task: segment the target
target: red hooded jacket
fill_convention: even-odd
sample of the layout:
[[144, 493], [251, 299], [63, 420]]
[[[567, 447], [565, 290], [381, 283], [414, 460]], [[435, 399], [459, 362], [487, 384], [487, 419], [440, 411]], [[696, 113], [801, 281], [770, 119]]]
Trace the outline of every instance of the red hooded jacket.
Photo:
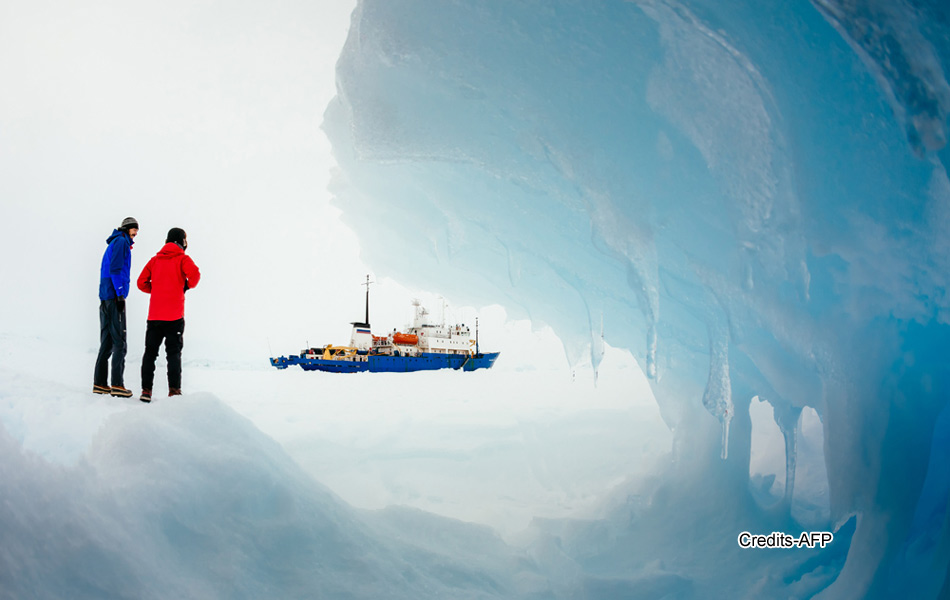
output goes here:
[[183, 249], [175, 243], [169, 242], [147, 263], [137, 280], [138, 289], [151, 294], [149, 307], [148, 320], [175, 321], [184, 317], [185, 290], [196, 287], [200, 279], [200, 271], [190, 257], [185, 254]]

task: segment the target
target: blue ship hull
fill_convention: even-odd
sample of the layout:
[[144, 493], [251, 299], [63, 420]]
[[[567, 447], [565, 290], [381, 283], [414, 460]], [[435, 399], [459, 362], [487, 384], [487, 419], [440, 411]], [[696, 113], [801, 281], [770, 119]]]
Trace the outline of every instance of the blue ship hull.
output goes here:
[[424, 353], [417, 356], [366, 355], [364, 361], [337, 360], [296, 356], [272, 358], [271, 365], [279, 369], [283, 369], [293, 365], [299, 365], [303, 370], [347, 373], [358, 372], [408, 372], [447, 369], [469, 371], [491, 368], [500, 353], [496, 352], [468, 356], [456, 354]]

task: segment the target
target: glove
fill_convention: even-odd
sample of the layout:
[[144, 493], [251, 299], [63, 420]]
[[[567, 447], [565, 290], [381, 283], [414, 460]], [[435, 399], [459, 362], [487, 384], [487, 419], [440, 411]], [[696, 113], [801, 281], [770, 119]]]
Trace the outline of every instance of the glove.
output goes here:
[[124, 312], [125, 308], [125, 298], [123, 297], [117, 297], [116, 300], [116, 305], [118, 309], [119, 312]]

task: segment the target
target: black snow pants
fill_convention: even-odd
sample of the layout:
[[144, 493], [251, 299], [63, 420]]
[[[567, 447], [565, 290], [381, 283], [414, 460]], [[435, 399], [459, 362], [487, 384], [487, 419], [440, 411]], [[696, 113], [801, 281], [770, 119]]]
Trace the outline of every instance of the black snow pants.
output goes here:
[[99, 309], [100, 323], [100, 347], [96, 363], [93, 384], [108, 388], [109, 362], [110, 355], [112, 360], [111, 383], [112, 387], [124, 387], [124, 368], [127, 349], [126, 334], [126, 314], [123, 301], [121, 309], [116, 299], [101, 300]]
[[173, 321], [148, 320], [145, 338], [145, 351], [142, 363], [141, 372], [142, 386], [144, 390], [152, 390], [154, 381], [155, 362], [161, 345], [164, 340], [167, 363], [168, 389], [181, 389], [181, 354], [183, 346], [184, 318]]

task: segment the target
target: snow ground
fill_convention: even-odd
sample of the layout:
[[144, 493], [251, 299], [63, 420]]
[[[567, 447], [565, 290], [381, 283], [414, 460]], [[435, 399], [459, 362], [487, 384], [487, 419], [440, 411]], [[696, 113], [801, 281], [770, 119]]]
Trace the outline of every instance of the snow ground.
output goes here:
[[[209, 360], [185, 360], [184, 398], [168, 399], [159, 384], [152, 406], [90, 393], [94, 349], [56, 348], [64, 360], [50, 361], [52, 344], [44, 339], [0, 336], [0, 423], [24, 448], [51, 462], [71, 466], [81, 459], [104, 422], [116, 414], [153, 409], [165, 403], [187, 402], [192, 394], [207, 391], [248, 419], [265, 434], [275, 440], [308, 473], [354, 507], [376, 509], [392, 505], [406, 505], [448, 517], [488, 525], [509, 539], [537, 517], [549, 518], [594, 516], [610, 489], [646, 470], [669, 451], [670, 437], [639, 370], [627, 353], [608, 349], [596, 388], [589, 371], [549, 370], [508, 370], [502, 360], [492, 371], [342, 375], [271, 369], [262, 357], [261, 366], [216, 365]], [[127, 361], [126, 382], [138, 393], [138, 349], [131, 349]]]

